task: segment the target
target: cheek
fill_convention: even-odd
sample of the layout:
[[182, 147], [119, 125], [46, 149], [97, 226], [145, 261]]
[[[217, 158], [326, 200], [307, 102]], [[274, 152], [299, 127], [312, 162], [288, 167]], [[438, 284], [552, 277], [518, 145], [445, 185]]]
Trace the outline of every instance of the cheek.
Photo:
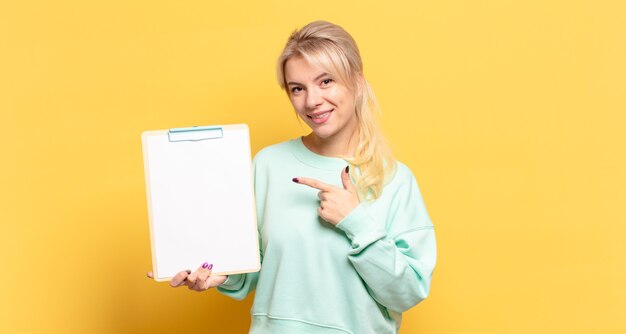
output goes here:
[[354, 100], [354, 96], [347, 90], [343, 88], [334, 88], [330, 93], [329, 91], [328, 99], [337, 105], [344, 105], [344, 106], [352, 104]]
[[295, 99], [291, 98], [290, 101], [292, 105], [294, 112], [301, 118], [305, 119], [306, 117], [305, 113], [306, 111], [304, 104], [301, 99]]
[[290, 101], [292, 106], [296, 112], [299, 112], [300, 108], [301, 110], [300, 104], [297, 98], [291, 97], [290, 96]]

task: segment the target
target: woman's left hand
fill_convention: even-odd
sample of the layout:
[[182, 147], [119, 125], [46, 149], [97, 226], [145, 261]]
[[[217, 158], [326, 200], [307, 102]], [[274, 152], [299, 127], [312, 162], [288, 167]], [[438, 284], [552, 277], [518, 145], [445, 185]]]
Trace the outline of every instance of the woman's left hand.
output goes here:
[[356, 188], [352, 182], [348, 170], [348, 166], [346, 169], [342, 170], [341, 177], [343, 188], [327, 184], [317, 180], [303, 177], [294, 178], [293, 181], [319, 190], [318, 196], [320, 200], [320, 206], [317, 211], [320, 217], [331, 224], [336, 225], [354, 209], [358, 206], [360, 202], [358, 197]]

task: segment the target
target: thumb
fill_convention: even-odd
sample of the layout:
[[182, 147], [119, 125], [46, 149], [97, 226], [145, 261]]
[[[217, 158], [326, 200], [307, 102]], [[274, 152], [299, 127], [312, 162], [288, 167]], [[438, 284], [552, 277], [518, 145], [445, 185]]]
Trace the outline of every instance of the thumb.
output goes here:
[[341, 176], [342, 182], [344, 189], [352, 193], [356, 193], [356, 189], [355, 186], [352, 182], [349, 172], [349, 166], [346, 167], [346, 168], [342, 170]]

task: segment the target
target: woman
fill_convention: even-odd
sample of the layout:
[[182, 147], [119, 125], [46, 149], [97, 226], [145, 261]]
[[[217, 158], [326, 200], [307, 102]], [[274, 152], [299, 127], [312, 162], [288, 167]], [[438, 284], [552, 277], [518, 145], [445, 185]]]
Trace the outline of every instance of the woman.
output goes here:
[[362, 63], [356, 43], [348, 33], [339, 26], [316, 20], [291, 35], [278, 61], [277, 71], [279, 83], [286, 92], [297, 114], [313, 131], [307, 136], [267, 147], [259, 152], [254, 159], [255, 190], [262, 262], [262, 270], [257, 273], [223, 276], [211, 276], [211, 264], [206, 263], [193, 273], [189, 271], [179, 273], [170, 281], [172, 286], [186, 286], [199, 292], [215, 286], [222, 293], [241, 300], [256, 288], [250, 333], [397, 333], [402, 313], [428, 296], [436, 255], [434, 231], [414, 177], [406, 166], [394, 160], [375, 121], [376, 102], [369, 85], [363, 76]]

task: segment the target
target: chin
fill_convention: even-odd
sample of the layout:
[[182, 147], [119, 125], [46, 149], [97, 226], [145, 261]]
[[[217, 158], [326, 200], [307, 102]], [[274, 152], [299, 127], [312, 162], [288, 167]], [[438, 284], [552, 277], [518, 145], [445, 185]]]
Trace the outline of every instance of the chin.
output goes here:
[[331, 131], [319, 131], [313, 130], [314, 135], [318, 138], [321, 139], [326, 139], [331, 137], [335, 134]]

